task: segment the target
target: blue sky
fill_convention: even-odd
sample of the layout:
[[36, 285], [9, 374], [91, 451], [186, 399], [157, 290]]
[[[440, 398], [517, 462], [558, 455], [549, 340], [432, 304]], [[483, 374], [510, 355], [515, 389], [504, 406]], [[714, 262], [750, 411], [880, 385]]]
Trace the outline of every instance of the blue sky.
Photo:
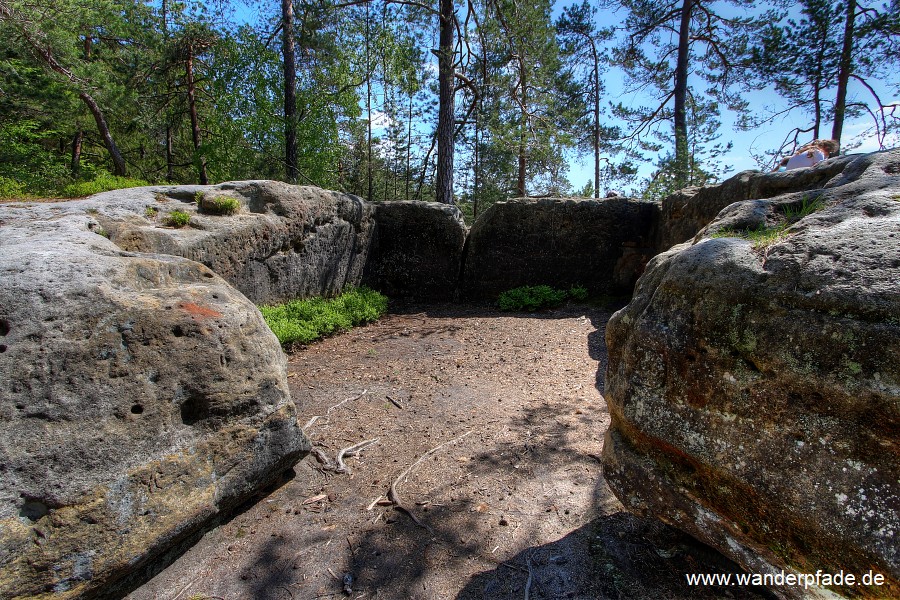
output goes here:
[[[805, 128], [810, 125], [811, 117], [794, 110], [771, 123], [750, 131], [742, 131], [735, 127], [736, 115], [727, 111], [721, 115], [720, 142], [733, 142], [733, 149], [723, 157], [722, 162], [727, 168], [723, 178], [744, 170], [761, 168], [751, 156], [755, 154], [761, 155], [768, 150], [777, 150], [787, 134], [797, 127]], [[868, 118], [849, 120], [845, 122], [842, 140], [844, 148], [858, 145], [849, 152], [870, 152], [878, 149], [878, 141], [871, 130], [872, 120]], [[653, 105], [653, 100], [641, 94], [627, 94], [624, 89], [624, 74], [616, 69], [610, 69], [606, 75], [607, 100], [614, 103], [622, 102], [626, 105]], [[746, 93], [746, 97], [758, 116], [784, 108], [785, 104], [773, 90]], [[580, 188], [589, 180], [593, 181], [593, 163], [590, 156], [570, 161], [569, 179], [575, 188]], [[879, 81], [871, 82], [885, 104], [900, 102], [897, 93], [900, 82], [899, 78], [889, 82]], [[600, 10], [596, 20], [605, 27], [622, 22], [624, 11], [618, 13]], [[649, 176], [654, 170], [653, 159], [640, 166], [639, 174], [643, 177]], [[728, 2], [716, 3], [727, 16], [734, 16], [736, 11]], [[900, 147], [900, 136], [895, 134], [885, 139], [886, 147]], [[562, 7], [573, 2], [559, 2], [556, 7], [556, 14], [562, 13]], [[830, 135], [831, 123], [825, 123], [823, 137]], [[860, 90], [851, 85], [850, 96], [861, 95]], [[688, 83], [701, 85], [696, 76]], [[810, 134], [799, 140], [805, 142], [811, 140]]]

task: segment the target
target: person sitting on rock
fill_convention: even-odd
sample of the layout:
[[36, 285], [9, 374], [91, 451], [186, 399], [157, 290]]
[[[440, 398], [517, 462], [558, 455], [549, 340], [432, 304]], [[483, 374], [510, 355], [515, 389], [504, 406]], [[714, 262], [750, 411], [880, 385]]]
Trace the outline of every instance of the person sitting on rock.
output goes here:
[[810, 167], [826, 159], [831, 155], [837, 153], [839, 146], [835, 140], [829, 139], [817, 139], [801, 147], [792, 156], [783, 158], [776, 170], [780, 170], [783, 166], [787, 170]]

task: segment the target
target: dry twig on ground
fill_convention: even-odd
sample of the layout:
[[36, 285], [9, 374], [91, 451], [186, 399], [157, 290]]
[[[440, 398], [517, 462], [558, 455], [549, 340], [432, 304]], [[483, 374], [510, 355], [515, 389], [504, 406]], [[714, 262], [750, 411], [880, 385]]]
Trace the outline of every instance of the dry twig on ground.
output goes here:
[[388, 498], [393, 502], [395, 509], [405, 513], [418, 525], [432, 532], [431, 528], [420, 520], [414, 513], [404, 506], [397, 491], [397, 488], [402, 479], [406, 477], [412, 470], [425, 459], [433, 454], [445, 446], [460, 441], [473, 432], [469, 431], [464, 434], [454, 439], [443, 443], [433, 448], [425, 453], [421, 456], [394, 479], [389, 487]]

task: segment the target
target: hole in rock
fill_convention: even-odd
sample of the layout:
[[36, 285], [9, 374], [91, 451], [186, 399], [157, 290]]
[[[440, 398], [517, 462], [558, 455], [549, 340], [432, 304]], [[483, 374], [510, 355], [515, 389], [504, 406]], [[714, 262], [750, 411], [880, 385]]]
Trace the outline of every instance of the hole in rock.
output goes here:
[[140, 404], [136, 404], [131, 407], [130, 412], [137, 415], [142, 414], [144, 411], [144, 407]]
[[34, 523], [49, 513], [49, 507], [45, 504], [37, 500], [26, 500], [20, 509], [19, 516], [27, 518]]
[[0, 344], [0, 353], [4, 353], [7, 349], [7, 346], [2, 344]]
[[172, 332], [175, 337], [182, 337], [186, 334], [185, 333], [183, 329], [180, 325], [175, 325], [177, 326], [173, 327]]
[[204, 420], [210, 416], [210, 405], [208, 399], [198, 394], [195, 394], [188, 397], [181, 405], [180, 409], [182, 422], [186, 425], [193, 425], [200, 421]]
[[0, 336], [5, 336], [9, 333], [10, 329], [10, 325], [8, 321], [4, 319], [0, 319]]

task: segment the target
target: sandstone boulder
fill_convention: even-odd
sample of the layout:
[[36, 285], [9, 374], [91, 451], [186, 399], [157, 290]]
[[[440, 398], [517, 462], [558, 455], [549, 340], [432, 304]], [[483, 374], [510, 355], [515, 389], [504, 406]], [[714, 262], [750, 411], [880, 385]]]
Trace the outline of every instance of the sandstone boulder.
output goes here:
[[[271, 304], [301, 297], [338, 295], [347, 286], [360, 285], [374, 223], [372, 205], [354, 196], [307, 186], [295, 186], [275, 181], [245, 181], [209, 186], [164, 186], [119, 190], [94, 196], [91, 200], [99, 222], [114, 243], [124, 250], [182, 256], [206, 265], [257, 304]], [[212, 204], [210, 199], [232, 198], [240, 202], [240, 210], [234, 215], [217, 215], [204, 208]], [[182, 228], [166, 226], [168, 216], [176, 209], [190, 215], [190, 224]]]
[[[214, 217], [193, 216], [195, 229], [167, 230], [150, 222], [181, 201], [160, 192], [142, 190], [80, 201], [37, 205], [0, 204], [0, 598], [77, 598], [117, 594], [146, 565], [186, 541], [215, 516], [240, 504], [296, 462], [309, 448], [288, 393], [285, 357], [255, 306], [210, 268], [186, 258], [156, 253], [166, 246], [220, 265], [234, 265], [233, 277], [249, 283], [253, 276], [239, 269], [241, 246], [259, 234], [279, 254], [282, 242], [255, 222], [278, 220], [266, 207], [272, 205], [292, 209], [276, 201], [247, 206], [249, 226], [229, 235], [227, 226], [208, 225]], [[352, 226], [324, 222], [315, 227], [347, 229], [345, 250], [354, 248]], [[258, 268], [268, 268], [264, 252], [259, 252]], [[152, 215], [144, 206], [159, 207], [159, 215]]]
[[608, 198], [599, 200], [559, 199], [521, 199], [495, 203], [477, 219], [470, 232], [463, 273], [462, 290], [465, 295], [476, 298], [494, 298], [503, 291], [523, 285], [549, 285], [560, 289], [582, 284], [594, 295], [613, 295], [630, 294], [634, 283], [653, 251], [653, 236], [659, 209], [656, 203], [620, 198]]
[[461, 214], [457, 208], [443, 204], [412, 201], [376, 203], [375, 213], [376, 231], [368, 256], [363, 283], [392, 297], [408, 297], [447, 301], [452, 300], [457, 290], [467, 230]]
[[633, 511], [657, 517], [714, 546], [752, 572], [854, 573], [858, 578], [871, 570], [886, 577], [885, 585], [874, 587], [834, 587], [829, 591], [786, 586], [777, 590], [783, 597], [818, 597], [831, 593], [883, 598], [900, 596], [900, 344], [900, 151], [844, 158], [840, 170], [813, 192], [798, 192], [731, 205], [692, 240], [652, 259], [629, 306], [615, 314], [606, 328], [609, 357], [606, 386], [612, 421], [604, 449], [604, 476], [615, 494]]

